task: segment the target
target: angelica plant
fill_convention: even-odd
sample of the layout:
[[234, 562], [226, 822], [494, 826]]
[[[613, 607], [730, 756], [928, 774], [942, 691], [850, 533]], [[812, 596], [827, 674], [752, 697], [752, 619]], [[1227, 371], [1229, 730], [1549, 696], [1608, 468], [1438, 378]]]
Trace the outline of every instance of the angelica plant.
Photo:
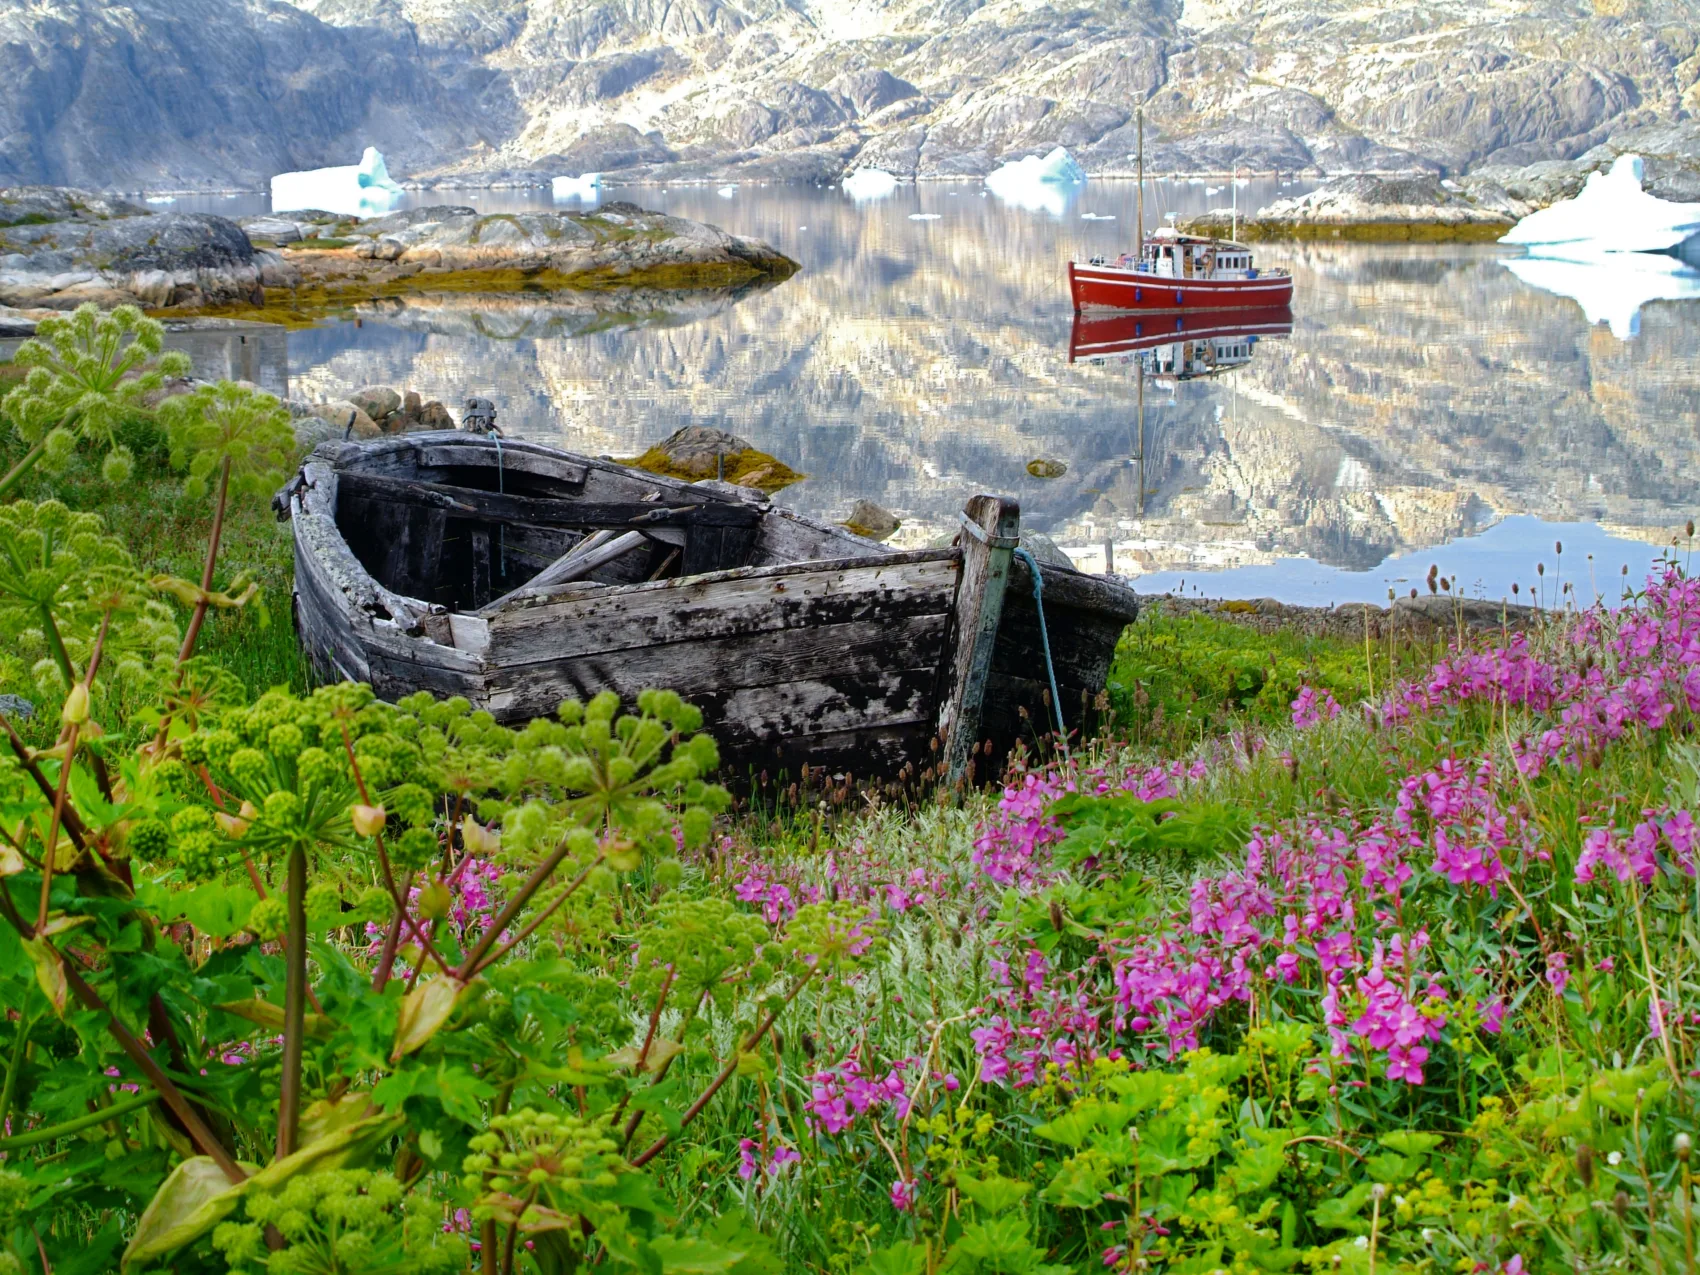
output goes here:
[[134, 455], [118, 440], [118, 428], [164, 386], [168, 378], [186, 377], [191, 369], [187, 354], [163, 349], [164, 327], [132, 306], [121, 306], [106, 314], [89, 302], [68, 316], [43, 319], [35, 337], [20, 346], [12, 361], [29, 369], [24, 381], [0, 401], [0, 410], [13, 424], [30, 449], [0, 480], [0, 499], [4, 499], [36, 465], [63, 463], [82, 441], [103, 450], [102, 475], [110, 483], [126, 482], [134, 471]]

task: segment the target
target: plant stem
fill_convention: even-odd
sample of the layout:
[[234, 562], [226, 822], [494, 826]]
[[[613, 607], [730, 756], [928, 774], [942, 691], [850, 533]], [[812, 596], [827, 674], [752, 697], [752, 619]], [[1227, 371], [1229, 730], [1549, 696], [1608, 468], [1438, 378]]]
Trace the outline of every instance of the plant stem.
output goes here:
[[37, 463], [44, 452], [47, 434], [44, 432], [42, 439], [38, 440], [29, 450], [0, 480], [0, 500], [5, 499], [13, 487], [19, 483]]
[[210, 605], [209, 595], [211, 591], [227, 505], [232, 459], [227, 455], [221, 463], [218, 491], [212, 527], [209, 536], [200, 587], [200, 595], [178, 655], [177, 662], [180, 666], [191, 657]]
[[276, 1146], [278, 1159], [293, 1153], [298, 1140], [303, 1058], [306, 978], [306, 923], [304, 902], [307, 870], [305, 848], [297, 841], [291, 848], [288, 860], [286, 902], [288, 917], [285, 948], [286, 976], [282, 1070]]
[[31, 1020], [20, 1012], [17, 1024], [17, 1033], [3, 1087], [0, 1091], [0, 1130], [4, 1130], [9, 1120], [31, 1028], [33, 1024]]
[[82, 1130], [111, 1120], [117, 1117], [150, 1105], [159, 1100], [160, 1094], [150, 1091], [145, 1091], [116, 1101], [111, 1105], [58, 1124], [40, 1127], [18, 1135], [0, 1138], [0, 1151], [14, 1151], [76, 1133]]
[[[11, 747], [21, 766], [30, 777], [44, 797], [52, 801], [55, 795], [55, 786], [49, 782], [32, 756], [28, 747], [17, 733], [9, 718], [4, 713], [0, 713], [0, 725], [7, 733]], [[85, 831], [73, 807], [66, 807], [63, 828], [80, 850], [85, 847]]]
[[[531, 936], [558, 908], [580, 888], [594, 869], [601, 864], [605, 855], [600, 854], [576, 876], [559, 895], [516, 935], [477, 965], [477, 973], [494, 964], [519, 944]], [[493, 924], [489, 933], [500, 933]]]
[[[736, 1070], [741, 1055], [755, 1047], [771, 1028], [779, 1015], [795, 998], [813, 977], [815, 970], [811, 969], [794, 983], [781, 1005], [769, 1013], [733, 1055], [731, 1059], [680, 1119], [680, 1130], [693, 1121]], [[641, 1167], [661, 1152], [670, 1142], [674, 1134], [666, 1132], [631, 1162], [634, 1168]]]
[[50, 894], [54, 873], [57, 840], [65, 809], [65, 799], [77, 745], [79, 726], [74, 722], [69, 728], [65, 746], [66, 751], [61, 767], [48, 834], [44, 847], [42, 878], [38, 911], [35, 927], [38, 931], [46, 927], [50, 909]]
[[548, 879], [570, 852], [568, 842], [564, 841], [538, 866], [486, 928], [479, 941], [468, 954], [456, 976], [463, 982], [469, 981], [483, 962], [484, 957], [497, 940], [500, 934]]

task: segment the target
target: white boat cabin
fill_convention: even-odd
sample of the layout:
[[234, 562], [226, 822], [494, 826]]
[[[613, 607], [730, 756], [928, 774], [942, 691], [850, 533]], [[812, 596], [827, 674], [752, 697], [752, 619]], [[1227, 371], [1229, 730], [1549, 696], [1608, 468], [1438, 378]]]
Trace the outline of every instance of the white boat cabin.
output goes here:
[[1132, 253], [1124, 253], [1115, 259], [1093, 258], [1090, 265], [1133, 271], [1158, 277], [1204, 280], [1254, 279], [1258, 277], [1249, 247], [1238, 242], [1188, 235], [1165, 229], [1154, 233], [1146, 239], [1141, 257], [1137, 260]]

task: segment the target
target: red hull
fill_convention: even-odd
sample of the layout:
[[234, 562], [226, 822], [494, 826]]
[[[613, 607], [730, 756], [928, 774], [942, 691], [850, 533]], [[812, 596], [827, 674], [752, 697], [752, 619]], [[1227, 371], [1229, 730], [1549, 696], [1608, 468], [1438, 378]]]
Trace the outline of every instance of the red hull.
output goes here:
[[1167, 277], [1110, 267], [1083, 266], [1070, 262], [1067, 270], [1075, 309], [1107, 309], [1127, 311], [1157, 311], [1259, 309], [1279, 308], [1290, 305], [1294, 291], [1291, 275], [1270, 273], [1256, 278], [1208, 280]]

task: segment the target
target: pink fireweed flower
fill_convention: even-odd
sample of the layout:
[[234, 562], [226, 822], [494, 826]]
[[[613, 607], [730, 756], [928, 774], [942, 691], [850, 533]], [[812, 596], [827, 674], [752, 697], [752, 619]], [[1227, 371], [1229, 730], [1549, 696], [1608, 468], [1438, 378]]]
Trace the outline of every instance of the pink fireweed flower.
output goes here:
[[1568, 968], [1569, 956], [1563, 952], [1554, 952], [1547, 957], [1545, 979], [1553, 989], [1555, 995], [1562, 996], [1570, 978], [1570, 973]]
[[893, 1183], [890, 1192], [891, 1205], [899, 1212], [908, 1212], [913, 1207], [917, 1195], [918, 1185], [913, 1179], [899, 1179]]
[[1307, 729], [1316, 726], [1323, 721], [1337, 718], [1342, 710], [1331, 693], [1325, 690], [1319, 692], [1308, 684], [1304, 684], [1290, 705], [1292, 725], [1300, 729]]

